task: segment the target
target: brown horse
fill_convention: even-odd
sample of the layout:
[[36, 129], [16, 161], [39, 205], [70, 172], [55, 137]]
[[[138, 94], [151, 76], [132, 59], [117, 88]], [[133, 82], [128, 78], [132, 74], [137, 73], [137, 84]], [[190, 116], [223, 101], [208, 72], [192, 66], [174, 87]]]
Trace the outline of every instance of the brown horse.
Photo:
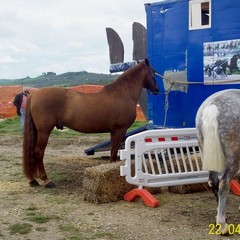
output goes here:
[[30, 186], [38, 186], [39, 184], [35, 178], [39, 177], [44, 183], [46, 187], [55, 187], [55, 184], [49, 180], [45, 170], [43, 160], [45, 149], [47, 145], [50, 133], [56, 127], [61, 129], [65, 126], [74, 130], [85, 133], [97, 133], [110, 132], [111, 138], [111, 153], [110, 162], [115, 162], [120, 144], [127, 130], [132, 124], [136, 117], [136, 105], [143, 86], [156, 95], [160, 91], [154, 76], [155, 71], [149, 64], [148, 59], [144, 61], [131, 68], [118, 77], [114, 82], [106, 86], [97, 93], [81, 93], [66, 89], [56, 87], [48, 88], [43, 88], [32, 93], [29, 97], [27, 103], [27, 107], [25, 115], [25, 123], [23, 147], [23, 166], [25, 175], [30, 181]]

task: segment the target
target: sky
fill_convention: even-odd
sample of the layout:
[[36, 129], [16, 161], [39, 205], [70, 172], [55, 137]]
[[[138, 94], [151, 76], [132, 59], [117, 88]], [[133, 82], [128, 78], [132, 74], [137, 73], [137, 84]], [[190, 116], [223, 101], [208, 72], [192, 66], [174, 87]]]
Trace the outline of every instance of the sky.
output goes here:
[[82, 71], [101, 73], [109, 73], [109, 50], [106, 33], [106, 27], [111, 27], [117, 32], [123, 41], [125, 54], [124, 61], [131, 61], [133, 48], [132, 37], [132, 22], [138, 22], [146, 27], [146, 16], [144, 4], [156, 2], [159, 0], [0, 0], [0, 79], [10, 79], [23, 78], [27, 76], [32, 77], [36, 77], [45, 72], [53, 72], [59, 74], [71, 71], [73, 72]]

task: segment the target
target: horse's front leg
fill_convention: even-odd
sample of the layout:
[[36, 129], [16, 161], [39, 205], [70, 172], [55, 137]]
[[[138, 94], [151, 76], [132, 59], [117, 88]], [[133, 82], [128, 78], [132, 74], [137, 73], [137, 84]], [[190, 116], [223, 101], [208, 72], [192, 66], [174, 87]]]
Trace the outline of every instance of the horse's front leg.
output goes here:
[[127, 130], [128, 129], [118, 129], [113, 132], [111, 132], [111, 153], [110, 162], [116, 162], [117, 156], [121, 141], [122, 141]]

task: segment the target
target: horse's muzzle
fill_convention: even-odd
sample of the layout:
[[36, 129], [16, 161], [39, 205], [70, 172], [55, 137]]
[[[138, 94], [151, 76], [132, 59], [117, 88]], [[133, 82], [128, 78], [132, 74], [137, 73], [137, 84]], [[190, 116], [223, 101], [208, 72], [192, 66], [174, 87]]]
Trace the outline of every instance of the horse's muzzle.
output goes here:
[[158, 86], [155, 86], [153, 90], [151, 91], [153, 95], [157, 95], [158, 94], [160, 90]]

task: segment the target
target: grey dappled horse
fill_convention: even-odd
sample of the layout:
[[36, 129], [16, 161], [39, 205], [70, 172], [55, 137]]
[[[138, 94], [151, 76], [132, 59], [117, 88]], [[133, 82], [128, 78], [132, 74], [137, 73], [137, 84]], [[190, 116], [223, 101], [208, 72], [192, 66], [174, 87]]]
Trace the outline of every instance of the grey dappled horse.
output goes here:
[[[217, 92], [206, 99], [202, 104], [198, 110], [196, 118], [196, 125], [198, 141], [203, 153], [203, 169], [209, 171], [209, 184], [218, 200], [216, 223], [221, 225], [221, 234], [224, 235], [228, 234], [228, 226], [226, 222], [225, 210], [226, 202], [226, 198], [230, 188], [230, 181], [235, 177], [239, 170], [240, 158], [240, 90], [236, 89], [230, 89]], [[222, 173], [221, 179], [218, 178], [218, 173]]]

